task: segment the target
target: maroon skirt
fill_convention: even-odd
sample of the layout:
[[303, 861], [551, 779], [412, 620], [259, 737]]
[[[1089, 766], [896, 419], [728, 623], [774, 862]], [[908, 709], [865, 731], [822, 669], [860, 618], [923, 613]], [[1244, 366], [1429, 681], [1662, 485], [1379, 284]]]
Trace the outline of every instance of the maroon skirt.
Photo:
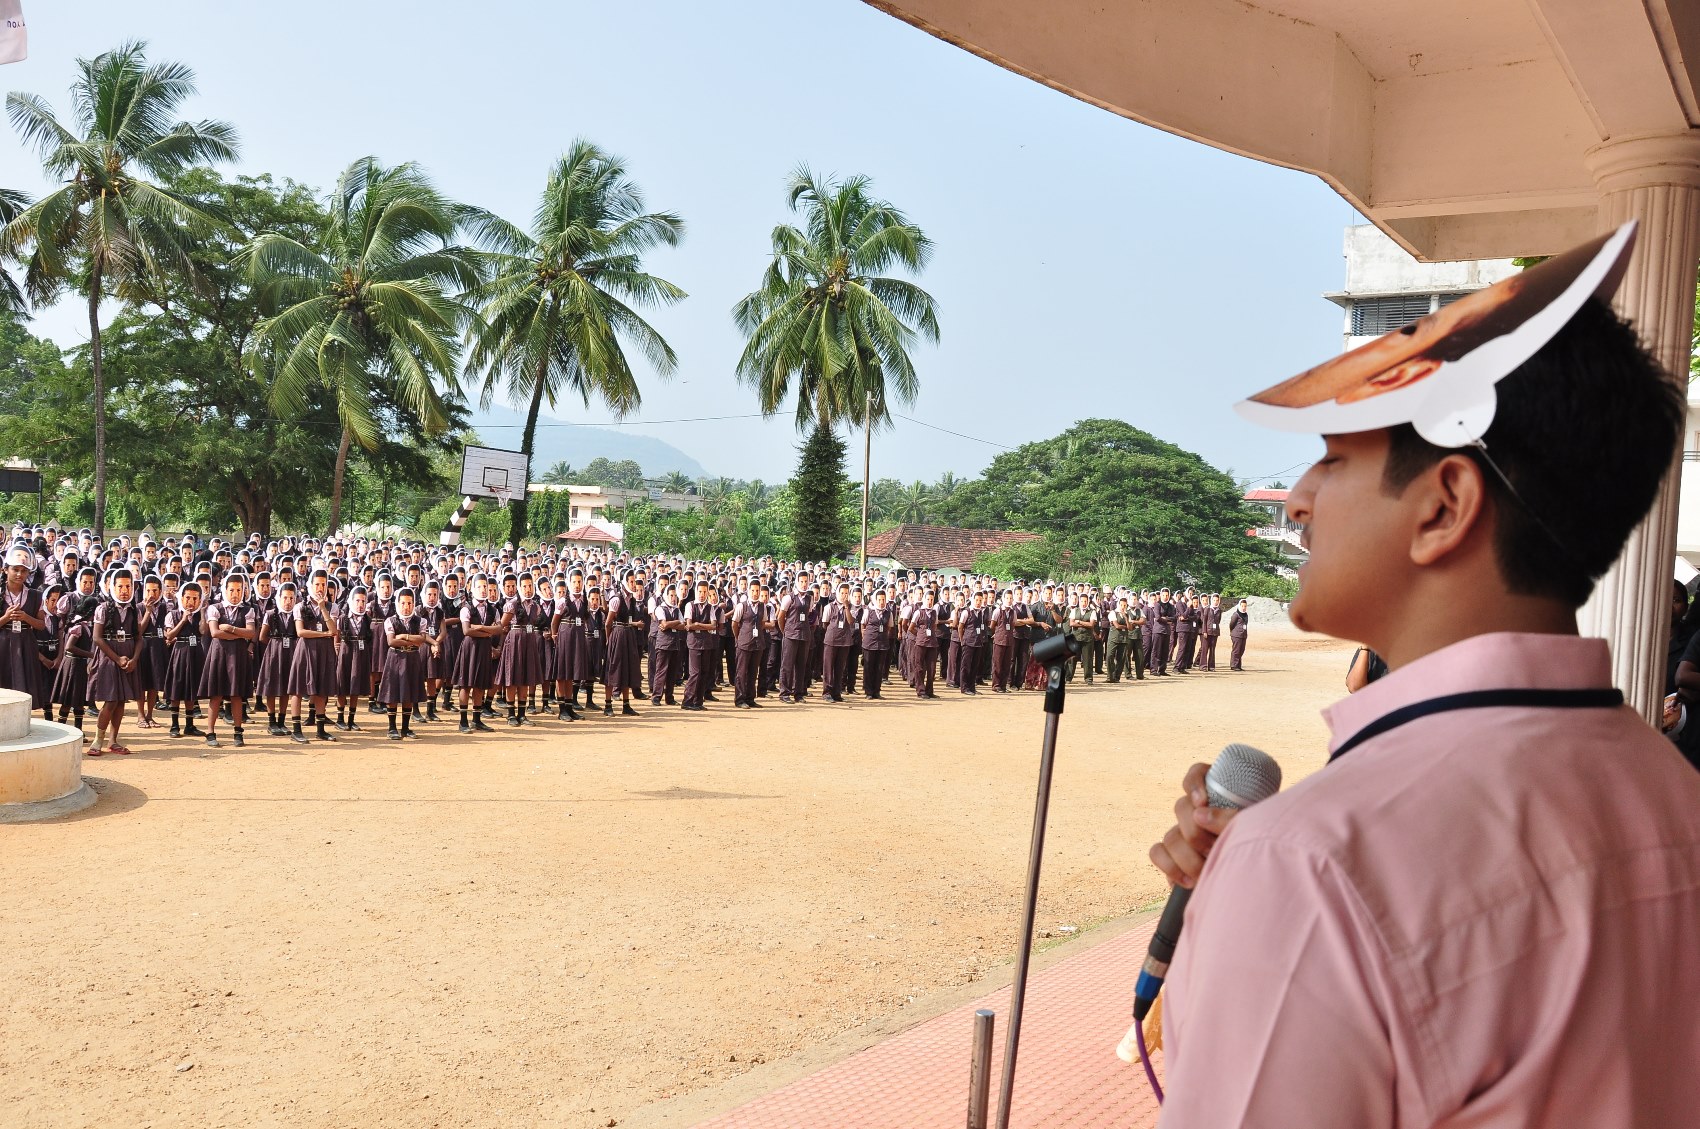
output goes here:
[[357, 698], [367, 695], [371, 690], [372, 652], [367, 639], [361, 638], [350, 640], [344, 637], [340, 650], [335, 651], [333, 681], [334, 693], [342, 697]]
[[241, 639], [228, 640], [213, 638], [209, 644], [203, 666], [198, 696], [203, 699], [218, 698], [246, 698], [252, 691], [254, 682], [248, 641]]
[[267, 640], [255, 680], [255, 695], [265, 698], [279, 698], [290, 694], [289, 683], [294, 659], [302, 641], [292, 636], [281, 636]]
[[506, 687], [529, 687], [545, 682], [546, 674], [543, 663], [542, 636], [538, 630], [516, 626], [504, 637], [494, 677], [495, 685]]
[[287, 684], [289, 695], [307, 697], [333, 696], [338, 692], [337, 657], [333, 640], [329, 638], [298, 639], [294, 648], [295, 653], [289, 672]]
[[593, 681], [596, 677], [585, 625], [580, 623], [575, 624], [571, 617], [564, 616], [554, 637], [555, 662], [553, 677], [558, 681], [571, 681], [577, 683]]
[[207, 650], [205, 637], [184, 632], [168, 650], [168, 662], [162, 695], [167, 702], [182, 702], [198, 700]]
[[387, 646], [378, 696], [380, 702], [389, 705], [406, 705], [420, 702], [424, 697], [423, 658], [421, 653]]
[[460, 689], [486, 689], [490, 687], [494, 671], [490, 638], [465, 638], [459, 644], [452, 667], [451, 686]]
[[[89, 669], [89, 697], [96, 702], [126, 702], [136, 700], [139, 696], [140, 683], [137, 668], [126, 671], [120, 668], [117, 662], [107, 658], [104, 652], [97, 649], [91, 658]], [[139, 641], [134, 639], [107, 641], [107, 646], [120, 657], [134, 656], [138, 652]]]
[[39, 708], [47, 704], [47, 691], [50, 684], [47, 670], [41, 665], [36, 633], [26, 628], [16, 631], [0, 628], [0, 688], [10, 689], [31, 695], [33, 708]]
[[610, 635], [606, 653], [605, 685], [610, 692], [632, 691], [642, 694], [641, 667], [642, 650], [641, 623], [628, 626], [617, 623]]

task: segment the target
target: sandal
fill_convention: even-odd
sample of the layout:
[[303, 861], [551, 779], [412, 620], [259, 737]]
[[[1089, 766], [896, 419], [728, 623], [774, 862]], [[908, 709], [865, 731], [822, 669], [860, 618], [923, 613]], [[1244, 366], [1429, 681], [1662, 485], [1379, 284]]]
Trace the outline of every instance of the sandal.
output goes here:
[[108, 751], [116, 755], [130, 755], [131, 750], [121, 745], [113, 744], [108, 746]]
[[85, 757], [98, 757], [103, 755], [105, 750], [102, 746], [92, 746], [84, 751]]

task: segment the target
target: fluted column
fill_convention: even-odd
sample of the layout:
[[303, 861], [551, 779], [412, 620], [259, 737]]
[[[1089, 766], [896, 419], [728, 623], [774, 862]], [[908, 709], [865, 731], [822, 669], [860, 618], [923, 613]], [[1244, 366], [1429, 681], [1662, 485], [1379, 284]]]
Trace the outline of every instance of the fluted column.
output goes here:
[[[1635, 250], [1616, 300], [1617, 308], [1636, 325], [1644, 341], [1686, 395], [1695, 313], [1697, 263], [1700, 259], [1700, 133], [1613, 139], [1592, 149], [1586, 160], [1601, 194], [1599, 209], [1601, 230], [1611, 230], [1632, 218], [1640, 221]], [[1675, 553], [1680, 481], [1680, 441], [1650, 515], [1631, 535], [1622, 554], [1598, 586], [1579, 618], [1583, 633], [1611, 640], [1615, 683], [1648, 721], [1656, 721], [1661, 701], [1669, 632], [1669, 605]]]

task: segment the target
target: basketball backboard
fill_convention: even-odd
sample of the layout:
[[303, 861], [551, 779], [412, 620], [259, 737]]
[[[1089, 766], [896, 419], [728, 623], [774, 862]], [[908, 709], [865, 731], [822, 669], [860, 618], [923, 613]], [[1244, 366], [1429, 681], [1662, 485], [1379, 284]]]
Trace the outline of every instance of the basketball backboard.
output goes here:
[[522, 452], [468, 445], [464, 448], [460, 487], [462, 495], [475, 498], [494, 500], [501, 494], [510, 498], [524, 491], [528, 483], [528, 457]]

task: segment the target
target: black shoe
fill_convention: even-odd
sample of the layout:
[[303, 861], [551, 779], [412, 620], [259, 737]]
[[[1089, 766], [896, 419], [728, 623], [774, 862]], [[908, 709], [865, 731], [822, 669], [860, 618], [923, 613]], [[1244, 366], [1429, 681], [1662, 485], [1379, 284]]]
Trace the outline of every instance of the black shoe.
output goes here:
[[472, 723], [472, 728], [477, 731], [486, 732], [494, 732], [493, 728], [487, 725], [484, 721], [481, 715], [474, 715]]
[[439, 719], [434, 704], [427, 709], [423, 720], [428, 723], [437, 722]]
[[639, 716], [638, 712], [633, 708], [629, 702], [622, 703], [621, 714], [627, 716]]
[[215, 748], [220, 747], [220, 743], [215, 733], [207, 733], [205, 736], [205, 743], [208, 747]]
[[470, 722], [462, 721], [458, 727], [458, 731], [463, 734], [472, 732], [473, 728]]
[[388, 737], [390, 740], [398, 742], [402, 740], [402, 734], [398, 731], [393, 730], [388, 733]]
[[613, 710], [611, 702], [609, 702], [604, 704], [602, 711], [604, 716], [613, 716]]
[[521, 719], [516, 715], [509, 715], [506, 720], [506, 724], [510, 727], [519, 727], [521, 724]]
[[310, 743], [310, 739], [298, 731], [291, 731], [288, 735], [290, 740], [295, 743], [303, 744]]
[[169, 733], [169, 737], [175, 739], [179, 738], [183, 735], [178, 724], [173, 724], [170, 728]]
[[753, 702], [748, 703], [748, 708], [753, 709], [757, 709], [764, 708], [760, 702], [751, 701]]
[[321, 725], [316, 734], [317, 740], [324, 742], [335, 742], [339, 739], [326, 732]]
[[183, 727], [183, 736], [190, 737], [205, 736], [204, 732], [194, 725], [193, 721], [191, 721]]
[[518, 719], [519, 724], [522, 726], [533, 726], [535, 723], [533, 719], [522, 714]]
[[796, 700], [790, 695], [785, 693], [780, 693], [778, 700], [782, 703], [791, 704]]
[[562, 721], [576, 720], [576, 717], [569, 717], [569, 709], [564, 701], [559, 704], [555, 720]]
[[233, 742], [236, 747], [244, 747], [244, 734], [240, 728], [233, 729]]
[[420, 740], [422, 735], [409, 729], [403, 731], [402, 736], [407, 739], [412, 740]]

